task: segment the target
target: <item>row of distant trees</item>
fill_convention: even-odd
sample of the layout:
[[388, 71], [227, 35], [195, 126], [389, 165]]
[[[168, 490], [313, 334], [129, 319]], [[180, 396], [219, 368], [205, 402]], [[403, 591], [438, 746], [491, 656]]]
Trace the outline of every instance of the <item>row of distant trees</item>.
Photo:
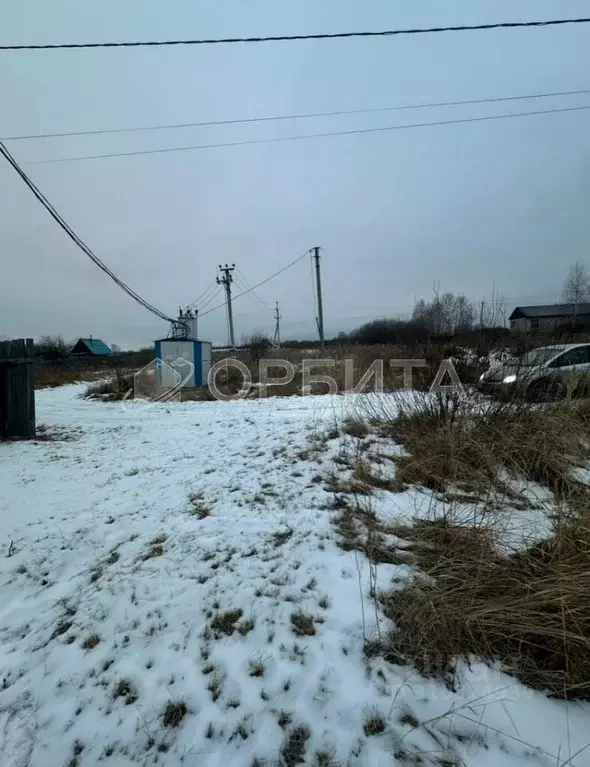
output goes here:
[[491, 301], [484, 301], [478, 306], [471, 302], [463, 294], [456, 295], [450, 292], [438, 293], [429, 301], [422, 299], [416, 302], [412, 315], [407, 319], [376, 319], [361, 326], [346, 336], [351, 340], [369, 344], [395, 342], [424, 342], [433, 337], [449, 337], [465, 334], [477, 329], [504, 328], [506, 321], [506, 300], [494, 291]]

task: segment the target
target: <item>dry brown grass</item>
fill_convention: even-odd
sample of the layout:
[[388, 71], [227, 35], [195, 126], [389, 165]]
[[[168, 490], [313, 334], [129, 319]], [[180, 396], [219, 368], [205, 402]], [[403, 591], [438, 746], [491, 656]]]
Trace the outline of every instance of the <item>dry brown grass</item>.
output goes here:
[[237, 628], [236, 624], [237, 624], [243, 614], [243, 610], [239, 608], [221, 612], [216, 613], [211, 622], [211, 628], [217, 636], [224, 634], [231, 636]]
[[35, 366], [35, 389], [52, 388], [65, 385], [82, 382], [91, 382], [102, 378], [111, 371], [93, 369], [87, 370], [79, 368], [57, 368], [53, 366], [45, 366], [42, 363]]
[[391, 593], [384, 600], [385, 611], [396, 623], [387, 645], [390, 653], [413, 663], [425, 674], [449, 676], [457, 658], [472, 656], [499, 660], [529, 686], [569, 699], [590, 698], [590, 506], [587, 515], [569, 519], [558, 527], [554, 537], [510, 556], [499, 555], [487, 527], [472, 528], [441, 522], [422, 525], [413, 531], [413, 549], [424, 570], [405, 589]]
[[88, 636], [84, 641], [81, 648], [88, 650], [92, 650], [100, 643], [101, 639], [98, 634], [95, 633]]
[[390, 410], [373, 410], [366, 415], [382, 436], [391, 437], [403, 446], [408, 453], [396, 459], [395, 486], [419, 485], [440, 493], [459, 490], [480, 497], [512, 495], [505, 479], [511, 477], [536, 482], [561, 495], [569, 493], [576, 484], [571, 469], [584, 466], [590, 455], [587, 439], [590, 418], [587, 405], [568, 402], [548, 407], [532, 406], [526, 403], [486, 403], [474, 402], [449, 395], [417, 395], [412, 398], [397, 397]]
[[292, 630], [298, 636], [314, 636], [316, 633], [315, 624], [313, 616], [299, 611], [292, 613], [290, 617]]
[[181, 723], [188, 712], [188, 708], [186, 704], [183, 700], [170, 700], [166, 706], [163, 715], [163, 723], [165, 727], [178, 727]]
[[[590, 407], [587, 402], [566, 402], [546, 408], [524, 404], [493, 404], [487, 407], [455, 399], [423, 397], [391, 414], [371, 413], [372, 428], [404, 445], [408, 455], [395, 459], [398, 479], [432, 489], [435, 506], [441, 494], [447, 502], [450, 490], [462, 489], [462, 505], [447, 504], [444, 519], [433, 514], [434, 521], [421, 521], [404, 528], [386, 524], [371, 512], [370, 496], [345, 496], [337, 523], [344, 548], [361, 550], [371, 561], [398, 561], [417, 565], [418, 571], [405, 587], [380, 597], [387, 615], [394, 621], [394, 629], [381, 648], [393, 662], [411, 662], [427, 675], [441, 676], [453, 685], [456, 659], [472, 657], [497, 660], [529, 686], [566, 699], [590, 698], [590, 489], [576, 477], [574, 469], [587, 465]], [[514, 479], [534, 481], [553, 492], [539, 513], [546, 514], [554, 526], [551, 538], [509, 555], [497, 511], [531, 504]], [[371, 471], [362, 465], [362, 481], [370, 484]], [[465, 502], [470, 502], [468, 519], [465, 515]]]
[[288, 733], [283, 742], [280, 752], [281, 759], [280, 764], [286, 767], [294, 767], [305, 762], [305, 755], [307, 742], [311, 734], [309, 729], [304, 726], [296, 726]]
[[117, 373], [116, 375], [106, 380], [100, 380], [93, 383], [89, 384], [83, 396], [89, 399], [98, 399], [104, 401], [119, 401], [129, 397], [133, 389], [133, 375], [130, 374], [124, 375]]

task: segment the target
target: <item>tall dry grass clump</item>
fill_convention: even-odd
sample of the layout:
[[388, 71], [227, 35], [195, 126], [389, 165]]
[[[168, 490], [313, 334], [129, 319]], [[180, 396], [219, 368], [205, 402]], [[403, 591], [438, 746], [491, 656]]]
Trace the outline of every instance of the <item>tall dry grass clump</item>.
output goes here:
[[[590, 410], [586, 402], [567, 402], [548, 407], [519, 403], [481, 403], [447, 396], [421, 397], [413, 394], [387, 408], [373, 405], [369, 417], [375, 430], [402, 443], [407, 453], [396, 460], [397, 479], [430, 488], [448, 499], [449, 489], [459, 487], [476, 500], [470, 520], [453, 513], [451, 504], [442, 518], [419, 522], [394, 532], [410, 542], [409, 548], [418, 568], [406, 587], [383, 596], [385, 611], [395, 624], [386, 646], [390, 657], [414, 663], [423, 673], [451, 678], [457, 658], [495, 659], [529, 686], [566, 699], [590, 698], [590, 492], [575, 470], [587, 464]], [[543, 509], [554, 531], [548, 539], [509, 554], [495, 514], [510, 507], [515, 515], [522, 480], [537, 483], [551, 491]], [[522, 507], [529, 500], [521, 494]]]
[[123, 375], [117, 371], [115, 376], [109, 379], [97, 381], [88, 385], [83, 396], [89, 399], [97, 399], [105, 401], [119, 401], [129, 396], [133, 388], [133, 376], [129, 374]]
[[425, 674], [450, 676], [457, 658], [472, 656], [500, 661], [526, 684], [555, 696], [571, 699], [590, 698], [590, 515], [570, 519], [556, 530], [553, 538], [509, 556], [499, 554], [488, 527], [471, 528], [436, 522], [415, 531], [412, 549], [424, 569], [403, 590], [393, 592], [384, 599], [386, 613], [394, 621], [395, 627], [388, 640], [390, 652], [414, 664]]
[[406, 454], [396, 460], [396, 481], [409, 485], [418, 485], [443, 493], [451, 487], [485, 497], [490, 491], [507, 490], [506, 476], [537, 482], [562, 496], [577, 484], [572, 472], [572, 468], [584, 466], [590, 454], [587, 437], [590, 416], [585, 405], [568, 402], [553, 406], [541, 406], [523, 402], [508, 403], [467, 399], [454, 394], [426, 394], [415, 392], [402, 392], [383, 401], [364, 403], [364, 415], [378, 432], [404, 446]]

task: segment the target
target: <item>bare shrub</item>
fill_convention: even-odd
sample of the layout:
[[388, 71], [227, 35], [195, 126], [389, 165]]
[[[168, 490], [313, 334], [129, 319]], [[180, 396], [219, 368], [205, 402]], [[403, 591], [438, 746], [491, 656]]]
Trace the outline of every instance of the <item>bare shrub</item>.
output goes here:
[[255, 332], [248, 338], [243, 339], [242, 345], [248, 348], [250, 356], [250, 360], [252, 364], [258, 364], [259, 360], [272, 348], [272, 343], [269, 337], [262, 333], [258, 332]]
[[65, 341], [62, 335], [55, 336], [45, 335], [40, 338], [35, 344], [34, 349], [36, 355], [41, 357], [46, 360], [58, 360], [63, 359], [68, 356], [73, 344]]

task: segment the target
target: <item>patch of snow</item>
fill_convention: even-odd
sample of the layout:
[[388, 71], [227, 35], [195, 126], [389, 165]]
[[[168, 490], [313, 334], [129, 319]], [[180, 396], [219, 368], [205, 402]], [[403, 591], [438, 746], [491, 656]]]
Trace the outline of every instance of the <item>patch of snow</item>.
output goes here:
[[[80, 400], [81, 385], [37, 392], [38, 420], [58, 435], [55, 441], [0, 443], [0, 674], [0, 764], [12, 767], [135, 765], [250, 767], [253, 758], [278, 761], [284, 740], [298, 725], [309, 729], [304, 762], [313, 765], [314, 753], [325, 748], [351, 767], [393, 765], [393, 754], [420, 754], [427, 765], [443, 758], [462, 759], [468, 767], [556, 766], [587, 745], [590, 708], [582, 703], [566, 705], [530, 691], [495, 668], [481, 663], [460, 667], [457, 693], [409, 668], [364, 657], [364, 640], [387, 628], [369, 595], [369, 568], [360, 555], [339, 549], [327, 493], [317, 478], [328, 472], [339, 441], [325, 438], [342, 417], [350, 399], [334, 396], [219, 402], [117, 405]], [[385, 588], [408, 571], [404, 566], [378, 565], [378, 586]], [[176, 727], [165, 723], [164, 712], [170, 702], [184, 702], [188, 710]], [[399, 517], [412, 515], [419, 492], [395, 495]], [[296, 634], [297, 613], [309, 616], [314, 633]], [[383, 723], [382, 732], [366, 734], [365, 725], [372, 716]], [[570, 760], [569, 767], [588, 765], [587, 751]], [[241, 610], [233, 625], [226, 612]]]

